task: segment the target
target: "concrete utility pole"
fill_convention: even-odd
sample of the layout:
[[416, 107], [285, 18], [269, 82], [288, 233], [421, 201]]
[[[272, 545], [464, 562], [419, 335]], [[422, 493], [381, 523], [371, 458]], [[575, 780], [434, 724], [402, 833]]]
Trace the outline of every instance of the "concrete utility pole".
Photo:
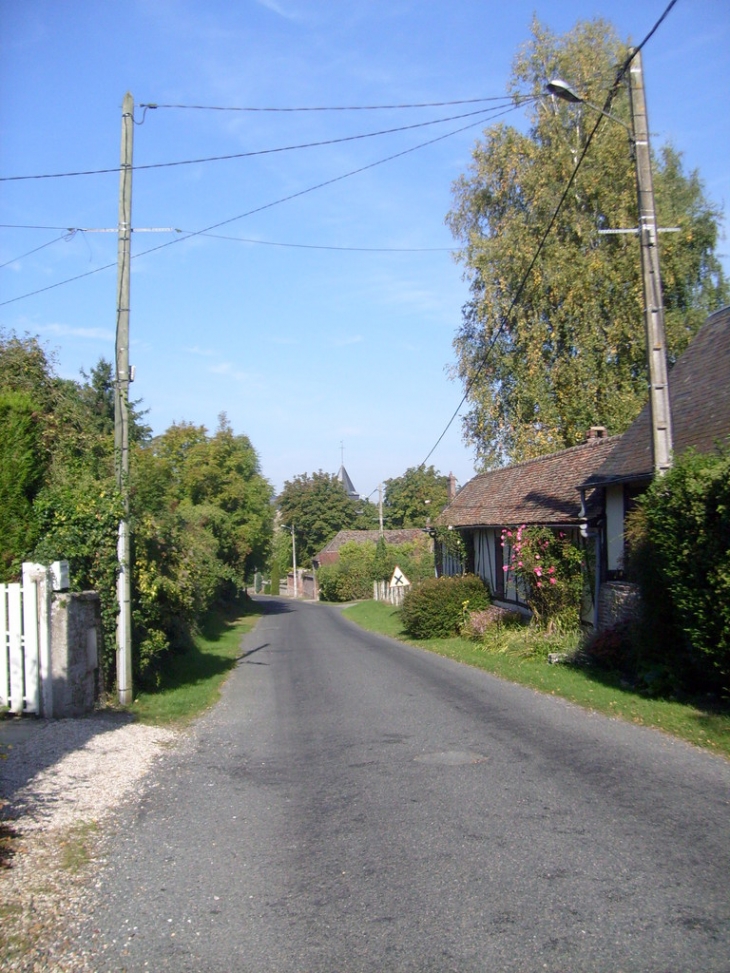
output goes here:
[[123, 513], [118, 532], [118, 563], [117, 595], [119, 606], [117, 621], [117, 668], [118, 698], [121, 705], [130, 705], [133, 701], [132, 678], [131, 613], [131, 576], [129, 522], [129, 385], [130, 381], [129, 342], [132, 178], [134, 106], [132, 94], [126, 93], [123, 103], [121, 141], [118, 244], [117, 308], [116, 339], [115, 422], [115, 466], [117, 486], [123, 496]]
[[672, 467], [672, 435], [663, 302], [657, 243], [657, 227], [650, 157], [649, 132], [644, 90], [641, 53], [637, 50], [631, 63], [629, 74], [629, 87], [636, 169], [639, 217], [639, 234], [643, 285], [645, 322], [650, 386], [650, 406], [652, 433], [652, 449], [655, 475], [659, 476]]

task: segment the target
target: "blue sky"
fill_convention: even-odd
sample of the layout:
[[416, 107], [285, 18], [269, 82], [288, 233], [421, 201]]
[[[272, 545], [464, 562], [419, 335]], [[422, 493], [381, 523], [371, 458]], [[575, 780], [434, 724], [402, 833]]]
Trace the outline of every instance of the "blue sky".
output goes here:
[[[336, 472], [342, 459], [362, 496], [426, 459], [461, 400], [462, 388], [447, 373], [467, 291], [444, 218], [450, 207], [452, 182], [467, 168], [473, 143], [489, 121], [465, 118], [423, 128], [292, 151], [135, 172], [133, 192], [133, 254], [176, 239], [175, 244], [133, 261], [130, 328], [135, 398], [142, 399], [155, 434], [179, 420], [214, 428], [225, 411], [236, 432], [248, 434], [274, 487], [303, 472]], [[666, 0], [528, 0], [237, 0], [0, 0], [0, 176], [112, 169], [119, 164], [122, 96], [129, 90], [139, 104], [269, 108], [387, 105], [453, 101], [504, 96], [514, 54], [528, 38], [532, 14], [561, 34], [581, 18], [606, 17], [624, 38], [639, 42], [666, 8]], [[63, 228], [116, 228], [119, 175], [113, 174], [0, 182], [0, 302], [0, 327], [37, 336], [57, 353], [60, 373], [71, 378], [114, 354], [116, 270], [94, 270], [116, 262], [116, 233], [64, 233]], [[669, 140], [700, 173], [710, 199], [725, 207], [730, 198], [730, 4], [725, 0], [680, 0], [644, 50], [645, 85], [654, 147]], [[206, 158], [337, 139], [464, 114], [479, 105], [339, 112], [226, 112], [171, 108], [135, 109], [134, 165]], [[473, 474], [473, 458], [456, 419], [428, 461], [464, 484]], [[150, 227], [195, 231], [224, 222], [212, 234], [181, 241], [181, 234], [136, 232]], [[471, 123], [469, 129], [380, 165], [372, 164]], [[729, 244], [722, 241], [724, 267], [730, 273]], [[58, 287], [50, 286], [81, 274], [89, 275]], [[523, 125], [519, 111], [505, 119]]]

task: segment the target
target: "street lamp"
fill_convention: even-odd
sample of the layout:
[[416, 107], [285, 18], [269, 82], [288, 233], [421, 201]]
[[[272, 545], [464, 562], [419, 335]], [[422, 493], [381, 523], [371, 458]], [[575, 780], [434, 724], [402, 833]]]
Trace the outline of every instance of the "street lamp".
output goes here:
[[631, 130], [624, 122], [580, 97], [570, 85], [556, 77], [545, 86], [549, 93], [567, 102], [584, 104], [628, 129], [634, 150], [639, 216], [638, 236], [640, 241], [646, 341], [650, 384], [650, 405], [652, 436], [652, 453], [655, 474], [659, 476], [670, 469], [672, 460], [672, 430], [667, 368], [664, 314], [657, 242], [657, 226], [650, 158], [649, 133], [645, 100], [641, 56], [638, 50], [633, 53], [629, 71], [629, 91], [632, 121]]

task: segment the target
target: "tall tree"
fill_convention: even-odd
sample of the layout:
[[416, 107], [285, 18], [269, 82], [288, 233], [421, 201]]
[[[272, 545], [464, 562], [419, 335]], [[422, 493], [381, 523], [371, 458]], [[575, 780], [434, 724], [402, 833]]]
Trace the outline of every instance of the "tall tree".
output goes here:
[[409, 468], [403, 476], [386, 480], [385, 485], [383, 509], [385, 527], [396, 529], [403, 528], [424, 527], [429, 520], [435, 518], [447, 503], [449, 482], [448, 477], [440, 474], [432, 465], [427, 468], [421, 467]]
[[[639, 244], [634, 235], [600, 235], [602, 228], [634, 229], [638, 223], [634, 166], [625, 127], [603, 118], [531, 272], [529, 268], [599, 115], [588, 105], [567, 104], [544, 94], [546, 82], [557, 75], [567, 81], [589, 102], [602, 105], [629, 50], [605, 21], [581, 22], [560, 38], [534, 20], [531, 39], [516, 56], [509, 88], [515, 100], [532, 99], [527, 133], [503, 124], [488, 129], [475, 147], [470, 170], [453, 185], [453, 209], [446, 219], [463, 248], [460, 253], [472, 290], [455, 343], [458, 375], [466, 387], [470, 409], [464, 421], [464, 433], [485, 468], [575, 445], [592, 425], [604, 425], [613, 433], [625, 430], [648, 398]], [[705, 196], [698, 173], [684, 174], [679, 153], [664, 146], [654, 159], [655, 192], [659, 224], [681, 228], [660, 238], [669, 364], [682, 352], [708, 312], [727, 302], [730, 291], [715, 253], [721, 213]], [[610, 112], [629, 124], [628, 95], [623, 87], [615, 97]]]
[[285, 482], [283, 490], [278, 499], [278, 506], [282, 522], [295, 530], [298, 564], [305, 565], [341, 530], [355, 528], [358, 524], [360, 503], [349, 497], [343, 485], [336, 476], [320, 471], [311, 475], [305, 473]]

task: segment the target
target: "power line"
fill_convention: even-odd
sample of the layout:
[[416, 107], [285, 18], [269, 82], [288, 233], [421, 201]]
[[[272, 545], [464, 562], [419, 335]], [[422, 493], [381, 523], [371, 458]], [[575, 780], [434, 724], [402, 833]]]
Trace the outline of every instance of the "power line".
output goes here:
[[[334, 145], [402, 132], [448, 122], [478, 115], [484, 116], [496, 110], [490, 107], [471, 112], [374, 132], [259, 150], [168, 162], [137, 165], [132, 167], [134, 171], [150, 170], [248, 158], [304, 149]], [[30, 175], [0, 176], [0, 182], [39, 180], [119, 173], [120, 167]]]
[[[239, 242], [257, 245], [287, 248], [350, 252], [395, 253], [455, 252], [459, 248], [449, 247], [426, 248], [372, 247], [359, 247], [292, 243], [272, 241], [250, 238], [245, 238], [202, 232], [197, 235], [234, 242]], [[195, 231], [180, 230], [181, 233], [191, 233]]]
[[75, 234], [77, 230], [69, 230], [60, 236], [18, 256], [0, 265], [0, 269], [8, 266], [11, 264], [35, 253], [62, 240], [70, 240]]
[[[459, 128], [381, 159], [291, 194], [260, 206], [197, 231], [192, 232], [187, 235], [149, 249], [136, 256], [142, 256], [210, 232], [210, 231], [232, 223], [286, 202], [296, 199], [315, 191], [394, 160], [479, 125], [482, 121], [478, 121]], [[502, 114], [515, 109], [513, 107], [505, 110]]]
[[354, 106], [277, 107], [236, 107], [174, 104], [146, 103], [140, 103], [138, 107], [151, 110], [160, 109], [171, 109], [217, 111], [277, 113], [363, 111], [405, 109], [432, 107], [442, 107], [467, 104], [473, 104], [491, 101], [503, 101], [508, 100], [506, 96], [488, 97], [420, 103]]
[[653, 35], [675, 5], [678, 0], [671, 0], [666, 9], [639, 45], [633, 49], [618, 70], [614, 81], [607, 95], [602, 111], [588, 137], [558, 204], [541, 238], [531, 261], [520, 282], [508, 309], [487, 348], [472, 377], [466, 382], [464, 393], [457, 407], [434, 445], [420, 465], [422, 469], [445, 436], [466, 401], [476, 382], [488, 363], [493, 349], [517, 303], [520, 298], [539, 256], [563, 206], [592, 141], [604, 117], [608, 114], [619, 85], [635, 57]]
[[[448, 138], [481, 124], [480, 120], [451, 131], [384, 158], [270, 202], [238, 215], [203, 228], [141, 252], [131, 258], [135, 259], [153, 253], [189, 239], [207, 234], [211, 231], [305, 195], [391, 161]], [[116, 266], [115, 262], [100, 267], [5, 301], [0, 302], [0, 307], [34, 296]], [[497, 114], [506, 114], [516, 108], [513, 106]]]

